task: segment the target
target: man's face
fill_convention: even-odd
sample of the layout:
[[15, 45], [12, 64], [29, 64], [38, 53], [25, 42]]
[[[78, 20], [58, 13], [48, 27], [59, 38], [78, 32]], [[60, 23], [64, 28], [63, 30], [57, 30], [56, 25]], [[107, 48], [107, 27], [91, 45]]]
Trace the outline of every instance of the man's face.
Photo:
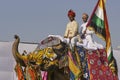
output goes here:
[[83, 14], [82, 18], [83, 22], [87, 22], [88, 17], [87, 16]]
[[68, 16], [70, 21], [73, 21], [74, 19], [74, 17], [70, 15]]

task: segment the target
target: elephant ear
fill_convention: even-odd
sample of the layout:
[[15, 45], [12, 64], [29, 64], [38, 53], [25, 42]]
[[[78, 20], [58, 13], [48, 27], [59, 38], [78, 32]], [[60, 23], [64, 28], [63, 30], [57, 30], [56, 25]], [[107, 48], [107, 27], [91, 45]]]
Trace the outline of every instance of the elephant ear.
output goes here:
[[62, 56], [59, 61], [59, 69], [64, 68], [62, 67], [67, 67], [68, 65], [68, 59], [67, 55], [63, 56]]
[[60, 42], [61, 42], [59, 38], [51, 36], [49, 37], [48, 37], [43, 40], [38, 44], [37, 49], [37, 50], [42, 49], [49, 47], [53, 47], [52, 46], [60, 44]]

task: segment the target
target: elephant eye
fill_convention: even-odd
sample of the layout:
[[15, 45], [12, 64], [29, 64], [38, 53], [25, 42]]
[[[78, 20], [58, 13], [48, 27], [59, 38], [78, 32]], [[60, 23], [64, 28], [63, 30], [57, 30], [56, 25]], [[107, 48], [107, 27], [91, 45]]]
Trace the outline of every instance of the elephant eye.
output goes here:
[[48, 50], [48, 53], [52, 53], [52, 51], [50, 50]]

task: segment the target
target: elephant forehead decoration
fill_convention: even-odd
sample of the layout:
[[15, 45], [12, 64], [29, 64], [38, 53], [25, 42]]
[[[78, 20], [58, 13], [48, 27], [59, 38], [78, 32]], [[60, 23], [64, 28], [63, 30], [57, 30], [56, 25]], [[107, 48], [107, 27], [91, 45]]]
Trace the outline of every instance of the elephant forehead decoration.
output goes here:
[[37, 63], [37, 64], [41, 64], [43, 59], [46, 58], [51, 59], [49, 60], [54, 60], [57, 56], [54, 52], [52, 48], [50, 47], [40, 50], [32, 52], [28, 54], [28, 61], [33, 61]]

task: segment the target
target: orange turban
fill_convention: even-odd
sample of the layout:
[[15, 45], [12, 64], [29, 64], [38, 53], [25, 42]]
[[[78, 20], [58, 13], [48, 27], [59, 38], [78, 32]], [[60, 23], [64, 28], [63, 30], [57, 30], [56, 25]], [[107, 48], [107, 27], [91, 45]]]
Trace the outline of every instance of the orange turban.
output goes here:
[[73, 10], [69, 10], [68, 12], [68, 16], [72, 16], [75, 17], [76, 16], [74, 11]]

